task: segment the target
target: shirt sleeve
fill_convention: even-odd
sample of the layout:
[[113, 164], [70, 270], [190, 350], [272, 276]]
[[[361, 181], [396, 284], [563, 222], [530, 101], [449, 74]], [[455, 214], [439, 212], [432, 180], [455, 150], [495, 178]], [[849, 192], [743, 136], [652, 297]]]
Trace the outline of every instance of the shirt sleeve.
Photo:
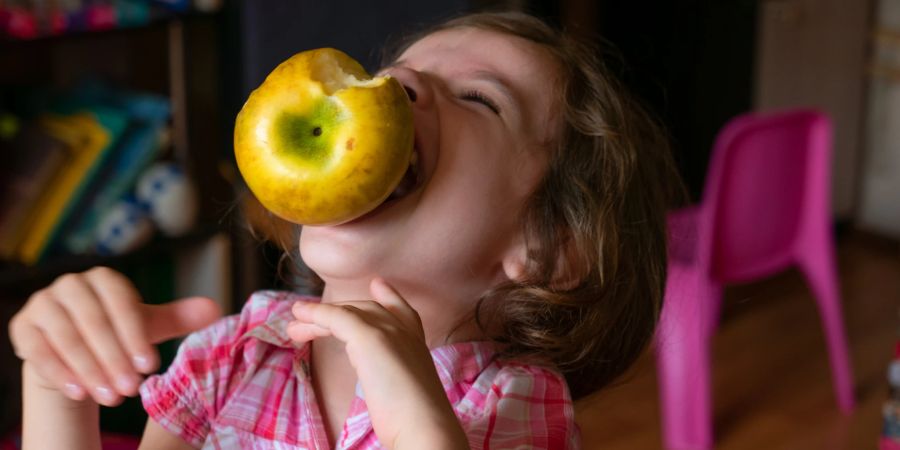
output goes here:
[[182, 342], [172, 363], [164, 373], [148, 377], [140, 388], [142, 403], [150, 418], [195, 448], [202, 447], [210, 431], [211, 424], [231, 394], [246, 367], [242, 353], [242, 343], [249, 332], [257, 329], [276, 308], [282, 309], [286, 306], [276, 306], [280, 298], [270, 292], [261, 292], [255, 294], [247, 301], [240, 314], [226, 317], [206, 328], [191, 334]]
[[229, 330], [233, 329], [237, 316], [225, 318], [205, 329], [191, 334], [182, 342], [172, 363], [164, 374], [150, 376], [140, 387], [140, 393], [143, 405], [149, 416], [163, 427], [196, 448], [201, 448], [209, 431], [210, 418], [214, 415], [214, 402], [208, 393], [215, 390], [212, 382], [213, 374], [222, 371], [224, 364], [221, 360], [222, 350], [228, 343]]
[[462, 421], [472, 448], [493, 449], [581, 449], [580, 434], [574, 419], [574, 410], [566, 382], [560, 374], [544, 368], [512, 364], [501, 369], [484, 398], [484, 415]]

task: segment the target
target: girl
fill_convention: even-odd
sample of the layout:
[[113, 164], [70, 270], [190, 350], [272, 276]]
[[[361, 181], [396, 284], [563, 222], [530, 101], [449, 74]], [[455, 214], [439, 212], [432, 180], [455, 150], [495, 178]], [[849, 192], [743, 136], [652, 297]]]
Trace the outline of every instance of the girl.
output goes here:
[[[517, 13], [476, 14], [452, 20], [411, 41], [383, 71], [404, 83], [413, 106], [420, 171], [416, 189], [357, 220], [338, 226], [302, 228], [299, 253], [323, 284], [320, 300], [281, 291], [253, 294], [239, 315], [214, 322], [218, 313], [210, 299], [189, 299], [158, 307], [145, 306], [124, 276], [105, 268], [64, 276], [34, 295], [9, 325], [16, 352], [24, 361], [24, 447], [29, 448], [98, 448], [97, 404], [114, 405], [139, 391], [150, 416], [141, 448], [405, 448], [577, 448], [580, 444], [570, 402], [609, 383], [632, 363], [652, 335], [663, 292], [665, 260], [664, 214], [670, 187], [677, 185], [668, 149], [658, 128], [609, 76], [600, 55], [533, 18]], [[153, 371], [157, 358], [150, 343], [197, 330], [186, 339], [169, 371], [141, 382], [139, 374]]]

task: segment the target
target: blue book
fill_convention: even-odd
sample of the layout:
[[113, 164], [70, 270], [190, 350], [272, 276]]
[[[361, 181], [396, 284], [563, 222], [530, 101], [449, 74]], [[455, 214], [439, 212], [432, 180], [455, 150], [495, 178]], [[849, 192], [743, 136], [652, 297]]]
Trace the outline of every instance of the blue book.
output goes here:
[[126, 195], [132, 191], [140, 175], [159, 155], [164, 144], [163, 136], [167, 129], [167, 122], [170, 115], [170, 107], [167, 99], [157, 95], [115, 92], [105, 92], [96, 96], [106, 104], [112, 104], [124, 111], [130, 120], [129, 126], [119, 141], [111, 156], [97, 176], [77, 213], [70, 218], [61, 234], [61, 239], [55, 243], [55, 250], [76, 254], [88, 253], [94, 248], [96, 227], [105, 211]]
[[73, 217], [62, 238], [62, 246], [67, 253], [82, 254], [91, 251], [95, 243], [95, 229], [105, 211], [132, 190], [139, 176], [156, 158], [160, 151], [160, 136], [164, 127], [154, 124], [133, 124], [121, 139], [113, 158], [99, 175], [78, 214]]

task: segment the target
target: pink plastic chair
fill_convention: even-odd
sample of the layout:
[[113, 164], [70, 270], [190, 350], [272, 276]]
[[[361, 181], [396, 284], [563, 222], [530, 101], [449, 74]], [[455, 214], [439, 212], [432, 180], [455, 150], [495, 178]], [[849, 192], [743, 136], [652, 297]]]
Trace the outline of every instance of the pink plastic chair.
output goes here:
[[669, 226], [671, 235], [668, 278], [664, 305], [657, 334], [657, 357], [664, 444], [667, 449], [709, 449], [713, 447], [710, 365], [710, 341], [717, 326], [723, 285], [760, 279], [794, 266], [804, 274], [817, 301], [827, 342], [837, 403], [846, 414], [854, 407], [852, 378], [842, 317], [829, 205], [830, 187], [831, 126], [827, 117], [819, 112], [804, 110], [767, 115], [749, 114], [735, 118], [724, 127], [716, 141], [701, 204], [669, 214]]

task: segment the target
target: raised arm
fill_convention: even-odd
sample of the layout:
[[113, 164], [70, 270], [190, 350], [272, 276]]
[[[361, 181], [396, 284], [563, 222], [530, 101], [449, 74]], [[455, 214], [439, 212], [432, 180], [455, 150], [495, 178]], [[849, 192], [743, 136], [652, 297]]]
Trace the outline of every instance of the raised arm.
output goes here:
[[97, 403], [89, 399], [79, 401], [68, 398], [55, 388], [49, 387], [27, 361], [23, 364], [23, 450], [36, 449], [65, 448], [73, 450], [100, 450], [99, 414]]
[[205, 327], [220, 315], [218, 306], [208, 298], [191, 298], [159, 306], [144, 305], [137, 291], [126, 277], [108, 268], [97, 268], [84, 273], [64, 275], [48, 287], [35, 293], [10, 322], [10, 337], [17, 355], [25, 361], [23, 365], [23, 449], [100, 449], [98, 404], [113, 406], [120, 404], [124, 396], [136, 395], [143, 374], [151, 373], [158, 365], [158, 356], [152, 344]]

